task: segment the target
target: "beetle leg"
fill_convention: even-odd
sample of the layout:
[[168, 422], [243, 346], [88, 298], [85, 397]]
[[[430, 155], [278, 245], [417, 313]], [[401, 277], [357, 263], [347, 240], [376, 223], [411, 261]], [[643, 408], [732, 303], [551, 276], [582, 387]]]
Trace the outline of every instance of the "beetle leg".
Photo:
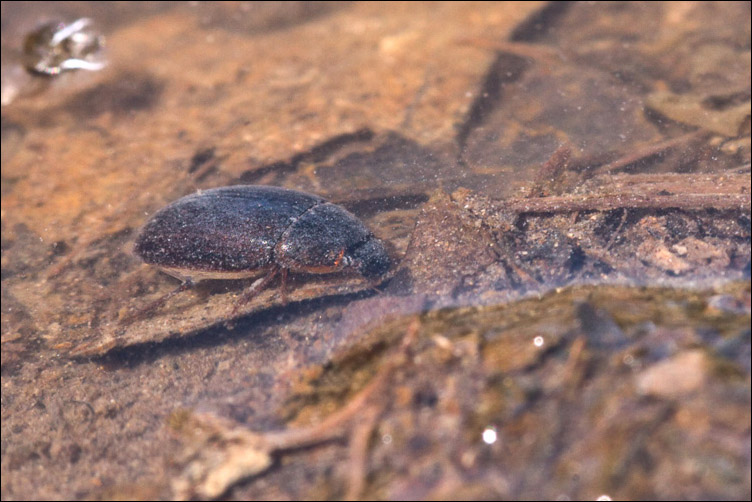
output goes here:
[[194, 286], [196, 284], [190, 279], [185, 279], [177, 288], [154, 301], [145, 307], [137, 311], [131, 315], [126, 315], [120, 322], [128, 321], [132, 322], [140, 318], [146, 314], [157, 309], [166, 303], [172, 297]]
[[256, 282], [247, 292], [246, 291], [236, 303], [231, 313], [231, 317], [235, 317], [240, 307], [247, 303], [249, 301], [268, 285], [281, 269], [280, 267], [274, 267], [268, 274], [267, 276]]

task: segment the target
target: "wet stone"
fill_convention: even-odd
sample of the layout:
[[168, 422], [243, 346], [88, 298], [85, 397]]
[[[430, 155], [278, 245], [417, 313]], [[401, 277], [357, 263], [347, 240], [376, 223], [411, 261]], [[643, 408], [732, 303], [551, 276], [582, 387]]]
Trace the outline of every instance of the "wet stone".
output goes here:
[[[63, 3], [3, 2], [2, 73], [2, 499], [479, 499], [750, 499], [750, 248], [749, 5], [744, 3], [336, 3]], [[159, 209], [195, 191], [240, 184], [275, 186], [308, 192], [352, 212], [384, 244], [394, 265], [378, 285], [352, 274], [289, 274], [286, 303], [277, 277], [237, 312], [235, 306], [254, 279], [202, 283], [143, 318], [128, 322], [130, 313], [179, 285], [132, 253], [138, 230]], [[25, 37], [46, 22], [90, 18], [106, 32], [109, 66], [99, 71], [65, 71], [51, 77], [28, 73], [22, 56]]]

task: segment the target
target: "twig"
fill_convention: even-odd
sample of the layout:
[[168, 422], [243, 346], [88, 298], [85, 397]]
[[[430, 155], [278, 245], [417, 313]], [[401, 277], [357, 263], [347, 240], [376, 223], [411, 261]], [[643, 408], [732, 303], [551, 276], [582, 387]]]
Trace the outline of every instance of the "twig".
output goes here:
[[351, 435], [350, 442], [350, 451], [349, 480], [347, 492], [345, 496], [345, 500], [358, 500], [363, 492], [368, 472], [368, 444], [372, 436], [377, 419], [382, 410], [382, 406], [373, 406], [364, 412], [359, 422], [355, 427]]
[[264, 438], [274, 451], [298, 448], [342, 436], [341, 426], [363, 410], [371, 398], [383, 389], [396, 368], [404, 362], [408, 350], [417, 337], [420, 321], [416, 318], [409, 326], [403, 338], [402, 343], [394, 355], [390, 356], [367, 385], [341, 409], [330, 415], [320, 423], [312, 426], [264, 434]]
[[619, 224], [612, 234], [606, 246], [604, 247], [604, 251], [608, 251], [616, 240], [627, 219], [628, 211], [626, 208], [623, 208]]
[[[170, 419], [172, 429], [181, 434], [185, 443], [184, 464], [184, 474], [173, 481], [173, 490], [177, 499], [208, 498], [218, 498], [232, 486], [244, 479], [261, 474], [273, 465], [273, 456], [284, 451], [319, 444], [346, 434], [345, 425], [358, 416], [358, 422], [352, 425], [349, 436], [353, 466], [348, 493], [350, 497], [356, 497], [362, 492], [367, 474], [368, 443], [379, 415], [385, 404], [383, 397], [387, 383], [395, 373], [395, 369], [406, 361], [409, 349], [417, 338], [420, 322], [417, 317], [409, 326], [404, 335], [400, 346], [388, 356], [368, 385], [357, 393], [345, 406], [314, 426], [286, 430], [281, 432], [257, 433], [230, 419], [207, 413], [198, 414], [187, 410], [176, 411]], [[378, 402], [372, 399], [377, 395], [383, 396]]]
[[536, 175], [535, 181], [528, 194], [528, 198], [542, 197], [550, 194], [551, 191], [557, 180], [566, 169], [572, 152], [570, 147], [566, 145], [561, 145], [543, 165]]
[[676, 147], [701, 141], [706, 139], [711, 134], [704, 130], [698, 130], [683, 135], [650, 145], [631, 153], [605, 165], [601, 166], [590, 171], [591, 175], [610, 173], [621, 170], [630, 165], [655, 155], [661, 154]]
[[577, 195], [555, 196], [531, 199], [510, 199], [499, 203], [501, 210], [508, 210], [518, 213], [566, 213], [576, 211], [608, 211], [616, 209], [662, 209], [703, 210], [713, 209], [722, 210], [750, 210], [750, 194], [707, 194], [685, 193], [659, 194], [651, 195], [617, 193], [600, 195]]

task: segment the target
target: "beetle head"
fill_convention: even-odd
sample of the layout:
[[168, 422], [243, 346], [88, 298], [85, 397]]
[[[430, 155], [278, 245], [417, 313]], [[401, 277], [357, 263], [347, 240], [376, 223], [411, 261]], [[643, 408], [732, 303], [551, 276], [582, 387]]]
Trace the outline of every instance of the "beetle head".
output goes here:
[[349, 254], [351, 259], [352, 267], [367, 279], [375, 279], [385, 274], [388, 270], [390, 266], [390, 260], [385, 247], [381, 240], [371, 236], [371, 238], [361, 243], [351, 250]]

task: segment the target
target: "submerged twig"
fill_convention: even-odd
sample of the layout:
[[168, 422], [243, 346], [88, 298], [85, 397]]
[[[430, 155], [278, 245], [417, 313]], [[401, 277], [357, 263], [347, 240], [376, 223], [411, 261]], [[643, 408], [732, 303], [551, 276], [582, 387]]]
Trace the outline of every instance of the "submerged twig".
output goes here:
[[528, 198], [543, 197], [549, 195], [556, 182], [562, 174], [567, 168], [572, 152], [571, 148], [567, 145], [561, 145], [543, 165], [536, 175], [535, 181], [528, 194]]
[[176, 412], [171, 419], [172, 427], [187, 438], [184, 474], [173, 483], [173, 489], [178, 499], [188, 499], [198, 496], [204, 498], [218, 498], [237, 482], [264, 472], [272, 465], [272, 458], [277, 453], [311, 446], [348, 435], [348, 423], [359, 417], [358, 423], [349, 432], [349, 441], [356, 468], [349, 480], [351, 485], [347, 493], [355, 498], [363, 489], [367, 468], [367, 452], [368, 440], [384, 405], [384, 400], [377, 401], [373, 398], [384, 394], [388, 383], [396, 368], [405, 363], [409, 349], [417, 338], [421, 320], [416, 318], [408, 327], [399, 346], [386, 359], [370, 382], [353, 397], [347, 404], [316, 425], [276, 432], [258, 433], [249, 430], [243, 425], [212, 414], [199, 414], [189, 411]]
[[646, 146], [619, 158], [609, 163], [591, 170], [590, 175], [616, 172], [655, 155], [659, 155], [681, 146], [687, 146], [704, 141], [712, 134], [704, 130], [698, 130], [680, 136]]
[[720, 210], [750, 210], [750, 194], [708, 194], [686, 193], [663, 193], [650, 195], [630, 193], [617, 193], [613, 194], [555, 196], [529, 199], [512, 199], [500, 202], [501, 209], [509, 210], [518, 213], [564, 213], [576, 211], [608, 211], [616, 209], [662, 209], [703, 210], [713, 209]]

